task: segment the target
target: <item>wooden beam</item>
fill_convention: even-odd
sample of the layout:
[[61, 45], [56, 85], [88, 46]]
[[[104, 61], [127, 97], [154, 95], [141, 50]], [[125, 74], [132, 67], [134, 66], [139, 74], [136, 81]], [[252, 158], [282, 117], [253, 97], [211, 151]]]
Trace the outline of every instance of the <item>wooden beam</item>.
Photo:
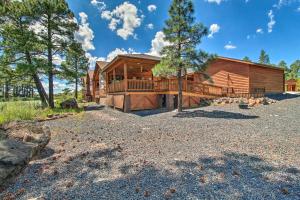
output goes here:
[[124, 63], [124, 83], [125, 93], [128, 89], [128, 83], [127, 68], [127, 63]]
[[113, 83], [112, 81], [113, 85], [113, 89], [115, 92], [115, 86], [116, 76], [116, 72], [114, 67], [113, 72]]

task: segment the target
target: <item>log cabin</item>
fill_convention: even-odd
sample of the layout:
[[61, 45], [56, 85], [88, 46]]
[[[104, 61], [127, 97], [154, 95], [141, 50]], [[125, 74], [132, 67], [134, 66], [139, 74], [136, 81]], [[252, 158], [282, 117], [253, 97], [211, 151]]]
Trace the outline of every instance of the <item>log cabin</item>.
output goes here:
[[[152, 73], [152, 68], [160, 62], [160, 58], [145, 54], [128, 54], [124, 55], [119, 55], [110, 62], [101, 64], [97, 69], [102, 69], [101, 71], [105, 81], [106, 104], [115, 108], [121, 109], [125, 112], [140, 110], [163, 108], [171, 110], [177, 107], [178, 87], [178, 83], [176, 77], [170, 77], [166, 78], [160, 77], [154, 77]], [[210, 64], [204, 72], [191, 72], [185, 74], [183, 82], [183, 106], [187, 108], [199, 106], [202, 99], [210, 99], [225, 96], [239, 97], [243, 96], [247, 97], [256, 96], [272, 93], [283, 93], [285, 87], [284, 74], [284, 70], [273, 66], [244, 61], [236, 59], [222, 57], [218, 57]], [[98, 91], [98, 87], [95, 87]]]
[[87, 76], [82, 77], [81, 80], [83, 88], [82, 87], [82, 92], [83, 98], [84, 100], [89, 102], [93, 100], [93, 93], [94, 89], [93, 82], [94, 70], [89, 70], [86, 75]]
[[287, 80], [286, 83], [286, 91], [289, 92], [294, 92], [298, 91], [297, 84], [297, 80], [295, 79], [289, 79], [291, 80]]
[[93, 87], [92, 98], [95, 102], [99, 103], [100, 99], [100, 98], [104, 98], [106, 97], [105, 86], [105, 80], [101, 72], [108, 63], [109, 62], [102, 61], [98, 61], [97, 60], [96, 65], [93, 75]]

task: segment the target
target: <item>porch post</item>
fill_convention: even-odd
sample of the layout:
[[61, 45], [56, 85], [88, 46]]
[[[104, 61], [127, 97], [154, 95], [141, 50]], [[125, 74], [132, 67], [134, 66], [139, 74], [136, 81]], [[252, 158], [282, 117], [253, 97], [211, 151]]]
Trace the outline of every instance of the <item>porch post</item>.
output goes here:
[[127, 63], [124, 63], [124, 88], [126, 93], [128, 89], [128, 83], [127, 68]]
[[105, 72], [105, 79], [106, 85], [105, 86], [106, 94], [110, 92], [109, 89], [109, 79], [108, 72]]
[[188, 77], [186, 73], [185, 78], [185, 89], [187, 93], [188, 91]]
[[116, 76], [116, 72], [114, 67], [113, 72], [113, 90], [115, 93], [115, 86]]

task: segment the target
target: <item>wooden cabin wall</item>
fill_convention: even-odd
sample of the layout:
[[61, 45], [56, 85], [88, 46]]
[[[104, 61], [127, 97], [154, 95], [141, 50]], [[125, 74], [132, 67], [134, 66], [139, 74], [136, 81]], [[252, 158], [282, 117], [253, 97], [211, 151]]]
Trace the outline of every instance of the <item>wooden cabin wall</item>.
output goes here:
[[247, 64], [229, 61], [222, 60], [218, 60], [210, 64], [206, 70], [206, 73], [210, 76], [211, 80], [212, 81], [206, 80], [204, 80], [203, 76], [200, 74], [195, 74], [195, 81], [199, 81], [204, 83], [207, 84], [212, 84], [217, 86], [238, 88], [244, 91], [245, 92], [249, 92], [249, 65]]
[[130, 95], [131, 110], [140, 110], [155, 109], [159, 108], [159, 106], [158, 95], [154, 94], [133, 94], [135, 95]]
[[186, 108], [198, 107], [200, 104], [200, 102], [201, 98], [199, 97], [187, 96], [183, 96], [183, 107]]
[[268, 68], [257, 66], [251, 66], [250, 69], [250, 87], [251, 89], [258, 88], [265, 88], [267, 94], [268, 93], [283, 93], [284, 91], [284, 72], [281, 70], [279, 70]]

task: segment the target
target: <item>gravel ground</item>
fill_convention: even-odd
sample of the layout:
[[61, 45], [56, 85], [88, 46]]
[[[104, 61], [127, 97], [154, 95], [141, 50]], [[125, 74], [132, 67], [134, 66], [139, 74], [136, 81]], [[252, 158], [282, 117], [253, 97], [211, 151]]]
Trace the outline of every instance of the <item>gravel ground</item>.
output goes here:
[[175, 112], [156, 113], [152, 112], [140, 112], [132, 114], [126, 114], [115, 110], [109, 109], [90, 111], [80, 115], [54, 121], [47, 122], [53, 132], [52, 139], [40, 158], [31, 162], [29, 166], [11, 187], [2, 193], [2, 197], [14, 194], [17, 199], [29, 199], [33, 198], [50, 199], [294, 199], [300, 199], [300, 97], [283, 100], [273, 105], [256, 107], [248, 110], [240, 110], [237, 105], [215, 106], [185, 111], [182, 115]]

